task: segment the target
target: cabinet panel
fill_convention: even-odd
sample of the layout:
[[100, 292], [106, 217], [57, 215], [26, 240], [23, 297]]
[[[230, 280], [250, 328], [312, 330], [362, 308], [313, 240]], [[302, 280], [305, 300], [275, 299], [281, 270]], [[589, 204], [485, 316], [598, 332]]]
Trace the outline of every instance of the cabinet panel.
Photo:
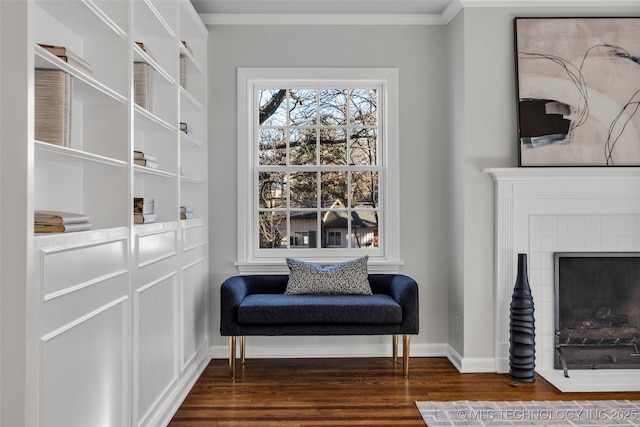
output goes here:
[[127, 425], [127, 403], [129, 399], [127, 375], [128, 375], [128, 336], [125, 332], [129, 326], [128, 319], [129, 306], [127, 297], [122, 297], [40, 338], [40, 353], [42, 370], [41, 399], [41, 410], [42, 418], [39, 425], [57, 427], [74, 427]]
[[177, 228], [167, 229], [163, 227], [147, 227], [147, 231], [140, 230], [136, 237], [136, 257], [138, 268], [140, 268], [167, 258], [176, 255], [177, 251]]
[[201, 259], [183, 268], [182, 273], [181, 294], [182, 308], [182, 348], [181, 369], [185, 370], [194, 359], [201, 347], [206, 341], [206, 316], [203, 316], [206, 310], [206, 288], [205, 263], [205, 259]]
[[46, 248], [41, 250], [40, 255], [42, 292], [43, 300], [49, 300], [65, 294], [103, 281], [115, 276], [127, 273], [128, 269], [128, 239], [123, 238], [119, 239], [94, 243], [90, 242], [64, 247]]
[[177, 314], [178, 310], [177, 303], [178, 275], [175, 273], [159, 279], [140, 288], [136, 292], [134, 301], [135, 325], [135, 341], [138, 355], [137, 359], [138, 425], [144, 425], [150, 414], [171, 388], [176, 386], [178, 381], [177, 364]]
[[190, 220], [186, 221], [183, 221], [182, 230], [183, 252], [191, 250], [204, 245], [207, 243], [208, 239], [206, 228], [202, 220]]

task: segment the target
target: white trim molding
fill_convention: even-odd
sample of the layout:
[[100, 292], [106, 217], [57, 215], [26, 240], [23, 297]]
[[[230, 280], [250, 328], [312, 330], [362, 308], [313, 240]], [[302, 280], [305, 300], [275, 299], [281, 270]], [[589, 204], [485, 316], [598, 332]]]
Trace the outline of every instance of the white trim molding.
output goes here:
[[342, 25], [347, 26], [370, 25], [399, 25], [420, 26], [447, 25], [463, 8], [494, 7], [510, 7], [514, 8], [531, 7], [604, 7], [609, 8], [638, 6], [638, 0], [454, 0], [440, 13], [408, 13], [386, 14], [381, 13], [349, 14], [319, 14], [305, 13], [301, 14], [275, 13], [266, 14], [258, 13], [203, 13], [199, 15], [204, 25], [275, 25], [279, 26], [288, 25]]
[[381, 216], [380, 229], [382, 238], [380, 247], [369, 249], [304, 249], [305, 260], [326, 264], [368, 254], [370, 273], [396, 273], [402, 263], [400, 256], [399, 169], [399, 143], [398, 114], [399, 74], [397, 68], [317, 68], [239, 67], [238, 72], [238, 121], [237, 125], [238, 139], [238, 241], [237, 266], [241, 275], [262, 273], [279, 274], [289, 273], [284, 257], [297, 255], [290, 249], [272, 249], [267, 253], [258, 249], [255, 220], [254, 165], [252, 160], [255, 156], [253, 141], [254, 123], [254, 90], [259, 85], [271, 85], [281, 87], [310, 84], [331, 85], [374, 85], [379, 88], [382, 140], [381, 154], [382, 176], [380, 186]]

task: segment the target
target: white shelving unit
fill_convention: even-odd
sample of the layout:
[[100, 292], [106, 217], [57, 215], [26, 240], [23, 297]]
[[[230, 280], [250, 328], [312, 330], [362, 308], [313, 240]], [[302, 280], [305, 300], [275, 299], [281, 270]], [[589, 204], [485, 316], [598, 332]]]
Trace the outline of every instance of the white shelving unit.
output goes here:
[[[206, 58], [207, 31], [188, 0], [28, 0], [21, 2], [0, 2], [0, 42], [3, 50], [0, 78], [2, 111], [0, 131], [0, 172], [2, 180], [0, 270], [3, 283], [0, 305], [3, 356], [0, 366], [2, 389], [26, 390], [1, 408], [0, 424], [34, 426], [157, 426], [166, 424], [209, 360], [208, 345], [208, 250]], [[35, 69], [59, 70], [72, 76], [71, 126], [69, 147], [35, 140]], [[88, 214], [92, 227], [90, 231], [34, 235], [33, 211], [55, 210]], [[153, 102], [147, 109], [135, 104], [134, 65], [140, 61], [154, 69]], [[153, 198], [157, 220], [147, 224], [133, 224], [133, 197]], [[59, 59], [38, 44], [62, 45], [91, 64], [92, 73]], [[134, 165], [134, 149], [157, 157], [158, 169]], [[9, 360], [24, 360], [23, 374], [8, 376]], [[194, 219], [180, 220], [180, 205], [193, 206]], [[196, 132], [193, 136], [180, 132], [180, 123], [186, 121]], [[7, 345], [18, 345], [6, 359]], [[10, 300], [24, 309], [13, 309]], [[9, 330], [6, 319], [14, 321]]]

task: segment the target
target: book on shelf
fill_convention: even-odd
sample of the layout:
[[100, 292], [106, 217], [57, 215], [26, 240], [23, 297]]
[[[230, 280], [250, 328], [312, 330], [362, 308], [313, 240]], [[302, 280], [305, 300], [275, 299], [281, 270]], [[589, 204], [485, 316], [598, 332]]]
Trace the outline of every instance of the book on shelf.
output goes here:
[[153, 155], [148, 154], [138, 150], [134, 150], [134, 160], [137, 159], [143, 159], [150, 160], [154, 162], [157, 162], [157, 157]]
[[154, 74], [155, 72], [152, 66], [143, 62], [134, 62], [134, 101], [136, 104], [150, 112], [154, 112], [155, 107], [154, 86]]
[[156, 162], [152, 160], [148, 159], [134, 159], [134, 164], [141, 166], [150, 168], [154, 169], [158, 169], [160, 165]]
[[71, 110], [73, 78], [62, 70], [35, 69], [35, 140], [66, 147], [70, 147], [71, 131]]
[[145, 213], [147, 214], [139, 213], [134, 213], [134, 224], [139, 224], [154, 223], [157, 219], [157, 214], [151, 213]]
[[187, 41], [182, 40], [181, 42], [185, 49], [192, 55], [193, 55], [193, 51], [191, 47], [188, 43]]
[[187, 89], [187, 59], [184, 55], [180, 55], [179, 60], [179, 82], [181, 87], [185, 89]]
[[89, 222], [89, 216], [81, 213], [77, 213], [51, 210], [36, 210], [34, 213], [34, 222], [41, 225], [50, 224], [67, 224], [84, 223]]
[[34, 224], [34, 231], [37, 233], [60, 233], [82, 231], [86, 231], [91, 229], [92, 226], [93, 225], [87, 222], [81, 223], [59, 224]]
[[141, 214], [154, 214], [154, 198], [138, 197], [134, 197], [134, 201], [133, 208], [134, 214], [138, 213]]
[[93, 69], [90, 63], [85, 60], [81, 57], [63, 46], [44, 44], [39, 43], [38, 45], [51, 53], [56, 56], [63, 61], [85, 72], [86, 74], [93, 75]]
[[180, 206], [180, 219], [182, 220], [195, 218], [194, 210], [192, 206], [187, 205], [184, 205]]
[[151, 53], [147, 45], [144, 44], [144, 42], [135, 41], [135, 43], [140, 49], [146, 53], [152, 58]]
[[185, 122], [180, 122], [180, 130], [186, 134], [190, 136], [195, 137], [195, 133], [191, 125]]

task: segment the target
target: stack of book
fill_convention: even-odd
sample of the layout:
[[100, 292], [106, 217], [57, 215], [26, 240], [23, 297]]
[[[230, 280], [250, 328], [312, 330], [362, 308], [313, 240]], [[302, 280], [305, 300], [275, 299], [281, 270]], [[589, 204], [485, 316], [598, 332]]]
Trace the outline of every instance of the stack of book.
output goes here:
[[136, 41], [135, 43], [140, 49], [146, 53], [151, 57], [152, 56], [150, 51], [148, 47], [142, 42]]
[[179, 70], [179, 81], [180, 85], [182, 88], [187, 89], [187, 60], [186, 56], [182, 55], [180, 55], [179, 60], [180, 69]]
[[182, 220], [191, 219], [195, 218], [194, 213], [193, 207], [191, 206], [180, 206], [180, 219]]
[[191, 47], [187, 42], [187, 41], [182, 40], [181, 42], [185, 49], [192, 55], [193, 55], [193, 51]]
[[193, 129], [189, 124], [185, 122], [181, 122], [180, 125], [180, 130], [186, 134], [192, 137], [195, 137], [195, 133]]
[[66, 147], [70, 147], [71, 131], [72, 77], [68, 74], [59, 70], [35, 69], [35, 139], [41, 141]]
[[150, 112], [154, 112], [154, 70], [152, 66], [143, 62], [134, 62], [134, 100], [136, 104]]
[[145, 167], [156, 169], [159, 167], [156, 157], [147, 153], [141, 152], [143, 151], [134, 150], [134, 164]]
[[84, 214], [47, 210], [38, 210], [34, 212], [34, 231], [37, 233], [59, 233], [90, 230], [92, 226], [89, 222], [89, 217]]
[[[187, 58], [185, 55], [180, 55], [180, 86], [187, 90], [188, 77]], [[193, 51], [186, 41], [181, 41], [181, 42], [185, 49], [189, 54], [193, 55]]]
[[61, 60], [71, 65], [89, 75], [93, 75], [93, 70], [91, 64], [86, 61], [82, 58], [69, 50], [65, 47], [61, 46], [45, 44], [38, 44], [40, 46], [59, 58]]
[[154, 198], [135, 197], [133, 206], [134, 220], [134, 224], [139, 224], [154, 223], [158, 217], [154, 212]]

